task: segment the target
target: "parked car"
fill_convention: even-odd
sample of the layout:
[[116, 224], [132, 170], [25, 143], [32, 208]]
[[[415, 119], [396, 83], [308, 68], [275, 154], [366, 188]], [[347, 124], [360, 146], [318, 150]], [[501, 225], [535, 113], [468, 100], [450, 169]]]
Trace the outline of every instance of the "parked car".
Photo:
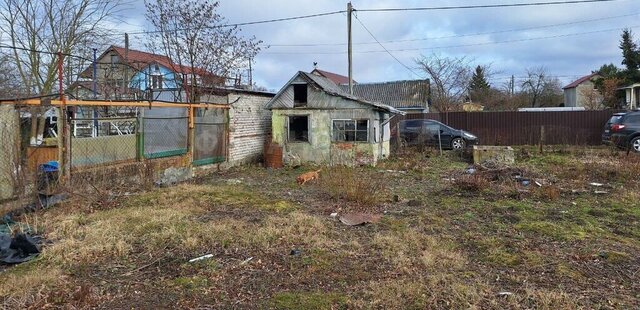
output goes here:
[[399, 133], [393, 132], [403, 146], [416, 145], [424, 145], [437, 147], [441, 146], [446, 149], [455, 149], [453, 150], [463, 149], [468, 146], [478, 144], [478, 138], [473, 134], [463, 130], [455, 129], [435, 120], [427, 120], [421, 119], [419, 120], [403, 120], [399, 122], [398, 127]]
[[624, 149], [629, 148], [635, 152], [640, 152], [640, 112], [631, 112], [622, 116], [619, 121], [611, 126], [611, 141], [617, 146]]
[[611, 144], [611, 127], [616, 124], [619, 124], [623, 116], [628, 113], [622, 112], [624, 113], [616, 113], [611, 116], [611, 117], [604, 126], [604, 130], [602, 136], [602, 142], [605, 144]]

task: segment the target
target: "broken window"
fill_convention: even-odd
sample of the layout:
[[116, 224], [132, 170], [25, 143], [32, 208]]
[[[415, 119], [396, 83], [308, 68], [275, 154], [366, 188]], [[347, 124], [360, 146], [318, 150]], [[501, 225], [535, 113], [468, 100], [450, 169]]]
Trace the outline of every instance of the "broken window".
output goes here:
[[308, 115], [302, 116], [289, 116], [289, 142], [309, 142], [309, 130]]
[[307, 84], [293, 84], [294, 92], [294, 107], [305, 106], [307, 102]]
[[369, 120], [333, 120], [333, 141], [340, 142], [368, 142], [368, 130]]

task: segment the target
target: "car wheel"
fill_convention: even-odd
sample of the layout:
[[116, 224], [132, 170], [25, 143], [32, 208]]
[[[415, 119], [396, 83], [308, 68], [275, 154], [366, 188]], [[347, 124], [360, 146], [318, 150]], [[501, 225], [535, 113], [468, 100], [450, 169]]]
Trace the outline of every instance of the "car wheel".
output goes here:
[[640, 137], [636, 137], [632, 139], [630, 143], [630, 146], [634, 152], [640, 152]]
[[454, 138], [451, 143], [451, 146], [453, 150], [459, 150], [464, 149], [466, 143], [465, 142], [462, 138]]

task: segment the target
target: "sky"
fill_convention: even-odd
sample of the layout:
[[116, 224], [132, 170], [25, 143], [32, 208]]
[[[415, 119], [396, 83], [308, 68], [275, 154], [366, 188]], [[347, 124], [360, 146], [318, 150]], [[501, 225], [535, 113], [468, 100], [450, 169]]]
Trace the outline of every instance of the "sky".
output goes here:
[[[602, 64], [611, 63], [621, 67], [621, 53], [618, 47], [622, 29], [629, 28], [640, 34], [640, 0], [619, 0], [611, 2], [524, 7], [445, 10], [432, 11], [358, 12], [358, 9], [427, 7], [562, 1], [553, 0], [352, 0], [355, 11], [352, 28], [353, 40], [353, 78], [359, 82], [375, 82], [426, 78], [419, 69], [415, 60], [435, 54], [447, 57], [466, 57], [474, 65], [489, 65], [494, 73], [489, 82], [499, 88], [513, 75], [518, 79], [524, 77], [528, 68], [544, 66], [550, 74], [558, 77], [564, 85], [599, 68]], [[298, 71], [312, 71], [316, 62], [319, 69], [347, 75], [347, 16], [343, 13], [334, 15], [242, 27], [242, 35], [263, 41], [263, 49], [253, 61], [253, 80], [259, 85], [276, 92]], [[272, 0], [268, 1], [246, 0], [221, 0], [219, 11], [231, 24], [345, 10], [348, 1], [328, 0]], [[123, 12], [123, 22], [118, 25], [119, 30], [132, 32], [150, 30], [145, 21], [143, 1], [133, 1]], [[136, 45], [135, 38], [131, 48], [144, 49], [142, 44]], [[376, 40], [366, 31], [363, 25], [372, 33]]]

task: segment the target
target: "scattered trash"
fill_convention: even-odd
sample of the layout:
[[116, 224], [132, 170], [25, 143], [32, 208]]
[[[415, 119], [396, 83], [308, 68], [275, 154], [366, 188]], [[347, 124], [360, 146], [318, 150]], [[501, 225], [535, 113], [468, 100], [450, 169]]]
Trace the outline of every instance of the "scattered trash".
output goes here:
[[395, 173], [407, 174], [406, 173], [406, 171], [400, 170], [379, 170], [379, 172]]
[[202, 260], [210, 258], [214, 257], [213, 256], [213, 254], [207, 254], [190, 260], [187, 262], [191, 263]]
[[240, 179], [229, 179], [225, 181], [227, 182], [226, 183], [230, 185], [240, 184], [244, 182]]
[[504, 291], [503, 292], [499, 292], [497, 295], [501, 297], [504, 297], [513, 295], [513, 293], [512, 292]]
[[38, 248], [36, 240], [26, 234], [18, 233], [13, 238], [7, 234], [0, 234], [0, 262], [7, 264], [16, 264], [28, 261], [36, 257], [41, 252]]
[[299, 185], [303, 185], [307, 182], [309, 181], [316, 180], [319, 178], [319, 172], [321, 172], [321, 169], [318, 169], [320, 170], [307, 172], [300, 175], [296, 178], [296, 180]]
[[246, 259], [240, 263], [240, 265], [244, 265], [251, 261], [252, 259], [253, 261], [253, 257], [250, 257]]
[[297, 249], [292, 249], [289, 255], [296, 256], [300, 255], [302, 252], [301, 250]]
[[469, 169], [468, 167], [465, 171], [466, 174], [475, 174], [477, 170], [475, 168], [471, 167]]
[[530, 181], [526, 179], [525, 179], [521, 181], [521, 184], [524, 186], [528, 186], [530, 185]]
[[337, 217], [338, 213], [336, 212], [334, 212], [330, 214], [330, 217], [334, 218]]
[[3, 215], [0, 219], [0, 224], [11, 224], [15, 223], [13, 219], [18, 217], [24, 214], [34, 212], [41, 209], [46, 209], [56, 205], [68, 198], [70, 196], [67, 194], [58, 194], [52, 195], [38, 194], [38, 200], [25, 206], [21, 208], [15, 209]]
[[538, 181], [533, 182], [539, 187], [542, 187], [542, 183]]
[[592, 182], [588, 184], [595, 187], [601, 187], [605, 185], [601, 183]]
[[601, 190], [598, 190], [594, 191], [594, 194], [599, 195], [606, 194], [610, 193], [607, 191]]
[[342, 223], [346, 225], [351, 226], [363, 225], [369, 223], [376, 223], [381, 219], [381, 215], [377, 215], [361, 213], [348, 213], [344, 214], [339, 218]]

